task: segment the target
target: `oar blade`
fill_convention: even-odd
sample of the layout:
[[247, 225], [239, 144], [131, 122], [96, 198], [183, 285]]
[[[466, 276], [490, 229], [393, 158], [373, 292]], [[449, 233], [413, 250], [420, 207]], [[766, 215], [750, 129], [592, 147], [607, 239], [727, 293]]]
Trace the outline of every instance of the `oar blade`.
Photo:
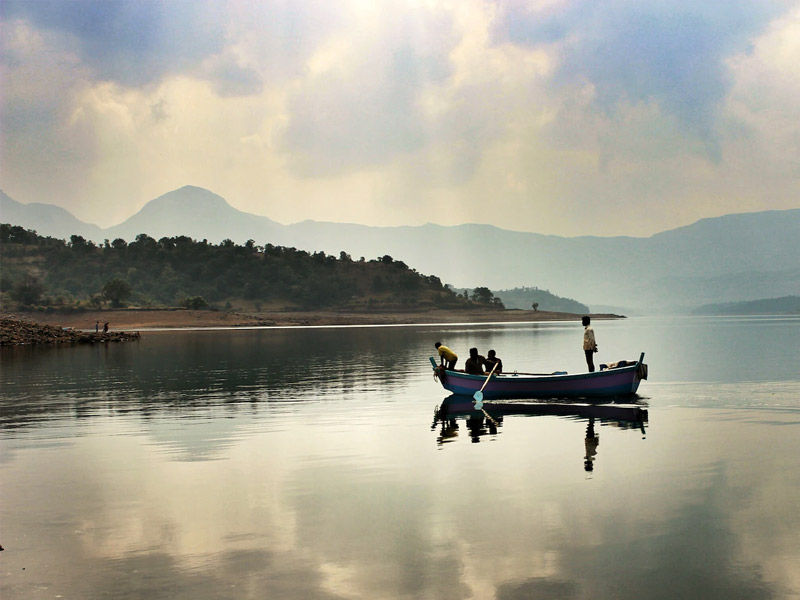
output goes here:
[[479, 390], [475, 392], [473, 396], [474, 400], [474, 408], [479, 411], [482, 407], [483, 403], [483, 391]]

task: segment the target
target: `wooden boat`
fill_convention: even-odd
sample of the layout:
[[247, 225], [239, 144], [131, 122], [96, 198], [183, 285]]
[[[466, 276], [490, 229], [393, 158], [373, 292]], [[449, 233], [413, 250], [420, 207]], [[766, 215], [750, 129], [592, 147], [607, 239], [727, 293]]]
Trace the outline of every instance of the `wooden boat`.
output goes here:
[[457, 395], [472, 396], [483, 387], [483, 396], [486, 400], [521, 398], [600, 398], [618, 396], [628, 396], [636, 393], [642, 379], [647, 379], [647, 365], [643, 363], [644, 354], [642, 352], [638, 361], [622, 361], [616, 366], [598, 371], [574, 374], [559, 372], [548, 374], [516, 373], [504, 373], [492, 375], [487, 383], [487, 375], [470, 375], [462, 371], [448, 370], [438, 366], [434, 357], [430, 358], [434, 371], [434, 375], [445, 389]]

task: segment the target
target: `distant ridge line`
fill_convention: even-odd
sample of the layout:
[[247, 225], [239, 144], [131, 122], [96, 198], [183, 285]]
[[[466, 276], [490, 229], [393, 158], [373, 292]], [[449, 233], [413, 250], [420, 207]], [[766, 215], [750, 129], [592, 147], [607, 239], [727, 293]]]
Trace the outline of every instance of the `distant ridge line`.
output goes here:
[[777, 297], [800, 294], [800, 208], [741, 213], [706, 218], [692, 224], [645, 237], [558, 236], [506, 230], [492, 225], [469, 224], [449, 226], [431, 224], [410, 226], [377, 226], [311, 221], [283, 225], [266, 217], [246, 213], [231, 206], [223, 197], [201, 187], [186, 185], [149, 202], [138, 213], [116, 226], [104, 229], [81, 222], [66, 211], [50, 205], [35, 206], [19, 204], [2, 194], [1, 220], [67, 240], [72, 233], [99, 242], [121, 238], [130, 241], [142, 232], [157, 239], [182, 235], [215, 243], [228, 239], [241, 244], [251, 239], [258, 245], [269, 244], [337, 255], [341, 252], [369, 259], [389, 255], [424, 273], [432, 273], [457, 288], [487, 287], [496, 291], [530, 286], [552, 291], [560, 297], [577, 298], [589, 305], [624, 306], [642, 312], [682, 310], [714, 302], [758, 300], [768, 290]]

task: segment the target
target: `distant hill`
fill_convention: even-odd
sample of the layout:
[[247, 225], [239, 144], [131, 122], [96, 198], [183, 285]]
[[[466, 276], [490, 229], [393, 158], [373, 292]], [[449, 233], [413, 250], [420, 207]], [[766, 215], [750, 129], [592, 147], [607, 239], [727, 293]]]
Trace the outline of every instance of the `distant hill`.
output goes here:
[[149, 202], [137, 213], [120, 224], [104, 230], [103, 237], [111, 240], [118, 238], [130, 241], [142, 232], [157, 239], [182, 235], [199, 240], [205, 239], [212, 243], [218, 243], [228, 238], [241, 244], [251, 238], [259, 243], [275, 240], [284, 226], [266, 217], [254, 215], [240, 211], [231, 206], [220, 196], [203, 188], [192, 186], [185, 186], [161, 196]]
[[[505, 230], [488, 225], [381, 227], [307, 221], [284, 226], [267, 218], [238, 211], [220, 197], [202, 188], [187, 186], [156, 198], [124, 223], [85, 237], [97, 241], [119, 237], [130, 240], [142, 232], [154, 237], [184, 235], [216, 244], [227, 238], [241, 244], [247, 240], [337, 255], [340, 251], [369, 259], [389, 254], [421, 272], [434, 273], [452, 286], [467, 288], [486, 286], [493, 290], [537, 286], [563, 296], [577, 298], [591, 305], [625, 306], [643, 312], [692, 308], [706, 303], [760, 299], [767, 288], [777, 296], [800, 294], [800, 209], [729, 215], [708, 219], [648, 237], [563, 237]], [[65, 225], [35, 220], [37, 210], [30, 210], [19, 223], [49, 236], [66, 237], [65, 230], [82, 224], [65, 216]], [[16, 222], [6, 216], [4, 200], [0, 221]]]
[[789, 314], [800, 315], [800, 296], [787, 296], [785, 297], [755, 300], [755, 301], [708, 304], [699, 307], [693, 311], [694, 314], [703, 315], [787, 315]]
[[45, 235], [63, 239], [68, 239], [72, 234], [80, 235], [88, 239], [99, 240], [103, 239], [103, 230], [97, 226], [89, 224], [79, 220], [70, 213], [62, 208], [53, 205], [37, 203], [25, 204], [19, 203], [0, 190], [0, 222], [13, 224], [38, 231]]
[[563, 298], [553, 294], [548, 290], [544, 290], [534, 287], [524, 287], [507, 290], [500, 290], [494, 291], [494, 295], [502, 301], [506, 308], [515, 309], [530, 310], [533, 304], [537, 303], [537, 310], [583, 314], [590, 313], [588, 306], [570, 298]]

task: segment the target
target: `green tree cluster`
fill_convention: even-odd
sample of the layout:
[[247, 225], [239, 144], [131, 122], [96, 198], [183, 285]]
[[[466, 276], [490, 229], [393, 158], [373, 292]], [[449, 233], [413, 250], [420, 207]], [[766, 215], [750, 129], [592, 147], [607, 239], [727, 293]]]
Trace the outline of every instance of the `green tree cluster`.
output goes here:
[[21, 303], [33, 304], [57, 297], [96, 306], [108, 302], [111, 306], [138, 305], [184, 306], [194, 308], [247, 301], [252, 304], [275, 303], [302, 309], [329, 308], [389, 309], [431, 306], [458, 308], [473, 304], [443, 285], [438, 277], [423, 275], [387, 255], [371, 260], [354, 261], [343, 251], [338, 257], [321, 252], [309, 252], [270, 244], [258, 245], [252, 239], [240, 246], [229, 240], [214, 244], [181, 236], [156, 239], [142, 233], [130, 242], [119, 238], [99, 245], [74, 234], [68, 241], [42, 236], [21, 227], [4, 224], [0, 226], [0, 258], [2, 262], [0, 290]]
[[471, 295], [470, 299], [477, 304], [493, 306], [503, 308], [503, 304], [500, 298], [495, 296], [493, 292], [487, 287], [475, 287]]

